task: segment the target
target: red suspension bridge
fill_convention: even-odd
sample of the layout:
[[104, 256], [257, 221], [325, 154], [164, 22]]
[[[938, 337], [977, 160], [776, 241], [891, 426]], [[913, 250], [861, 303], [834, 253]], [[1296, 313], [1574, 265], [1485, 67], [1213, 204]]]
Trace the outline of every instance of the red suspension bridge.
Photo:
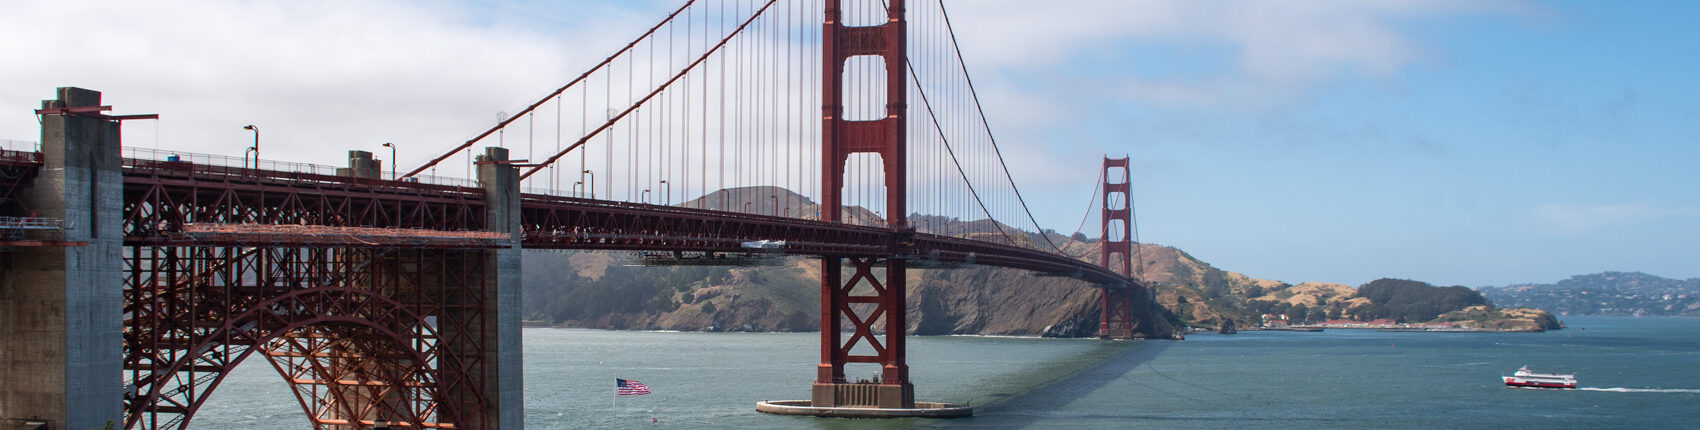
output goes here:
[[[43, 128], [40, 150], [0, 152], [0, 238], [5, 332], [1, 337], [0, 417], [39, 420], [53, 427], [183, 428], [232, 368], [252, 356], [263, 357], [284, 377], [316, 428], [521, 428], [519, 294], [521, 249], [631, 250], [696, 264], [734, 264], [741, 255], [779, 253], [821, 260], [821, 357], [808, 406], [916, 409], [905, 358], [905, 272], [911, 267], [990, 265], [1079, 278], [1103, 290], [1102, 338], [1142, 336], [1133, 308], [1151, 295], [1132, 275], [1133, 225], [1126, 159], [1105, 160], [1092, 211], [1102, 220], [1101, 241], [1085, 246], [1040, 228], [1016, 186], [966, 71], [942, 3], [909, 5], [904, 1], [689, 1], [588, 71], [416, 169], [386, 172], [369, 152], [353, 151], [343, 168], [121, 147], [119, 122], [150, 117], [111, 115], [97, 92], [66, 87], [37, 111]], [[845, 367], [880, 366], [877, 384], [849, 383]], [[1096, 258], [1064, 249], [1095, 249]]]

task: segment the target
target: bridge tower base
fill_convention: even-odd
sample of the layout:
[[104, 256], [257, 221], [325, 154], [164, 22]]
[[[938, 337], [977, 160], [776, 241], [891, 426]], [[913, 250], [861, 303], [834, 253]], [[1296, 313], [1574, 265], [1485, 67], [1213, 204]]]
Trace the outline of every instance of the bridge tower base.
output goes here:
[[[827, 258], [823, 260], [822, 287], [822, 361], [817, 367], [817, 378], [812, 387], [811, 405], [817, 407], [839, 407], [846, 406], [913, 409], [915, 402], [906, 364], [904, 340], [906, 330], [905, 277], [906, 261], [898, 259], [884, 259], [884, 282], [880, 281], [875, 266], [880, 262], [873, 258], [851, 258], [852, 274], [847, 283], [843, 278], [843, 259]], [[845, 367], [849, 362], [876, 363], [882, 367], [879, 373], [869, 378], [852, 381], [846, 377]], [[842, 339], [845, 319], [849, 320], [852, 332], [848, 342]], [[874, 355], [852, 355], [852, 350], [864, 345]], [[874, 326], [883, 319], [883, 342], [876, 337]], [[868, 291], [873, 295], [851, 295], [859, 291]]]

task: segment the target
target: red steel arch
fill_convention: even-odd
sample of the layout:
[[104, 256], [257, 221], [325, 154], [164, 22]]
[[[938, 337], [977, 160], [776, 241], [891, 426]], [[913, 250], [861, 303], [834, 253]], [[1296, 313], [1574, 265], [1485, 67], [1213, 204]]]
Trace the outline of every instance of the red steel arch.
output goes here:
[[[384, 420], [396, 428], [484, 428], [478, 406], [487, 396], [479, 382], [484, 354], [475, 347], [485, 340], [476, 327], [484, 323], [482, 298], [468, 291], [476, 287], [484, 259], [482, 250], [347, 248], [130, 247], [127, 258], [125, 355], [126, 383], [126, 428], [182, 428], [230, 371], [255, 352], [261, 352], [290, 385], [316, 429], [364, 429]], [[457, 273], [464, 276], [433, 276], [439, 273]], [[406, 276], [396, 269], [413, 269]]]

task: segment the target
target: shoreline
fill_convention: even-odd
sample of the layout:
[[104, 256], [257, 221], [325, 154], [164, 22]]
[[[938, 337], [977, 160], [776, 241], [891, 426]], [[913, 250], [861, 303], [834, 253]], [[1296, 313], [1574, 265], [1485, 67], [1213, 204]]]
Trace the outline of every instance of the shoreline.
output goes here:
[[1263, 327], [1247, 328], [1239, 331], [1276, 331], [1299, 332], [1321, 332], [1327, 330], [1371, 330], [1383, 332], [1424, 332], [1447, 333], [1506, 333], [1545, 332], [1549, 330], [1538, 328], [1488, 329], [1469, 327], [1425, 327], [1419, 324], [1394, 324], [1392, 325], [1354, 325], [1350, 326], [1318, 325], [1307, 325], [1269, 328]]

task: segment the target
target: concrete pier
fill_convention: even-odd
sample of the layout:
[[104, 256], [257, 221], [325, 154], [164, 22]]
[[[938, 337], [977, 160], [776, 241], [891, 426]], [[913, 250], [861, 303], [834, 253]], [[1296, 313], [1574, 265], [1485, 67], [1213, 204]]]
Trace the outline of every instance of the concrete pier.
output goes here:
[[[63, 219], [62, 241], [87, 243], [81, 246], [20, 247], [0, 256], [0, 418], [45, 421], [48, 429], [89, 429], [123, 424], [122, 325], [122, 263], [123, 237], [121, 213], [123, 184], [118, 122], [90, 113], [60, 113], [41, 114], [43, 166], [33, 185], [21, 192], [20, 201], [40, 216]], [[43, 109], [100, 106], [101, 93], [79, 88], [58, 88], [56, 99], [43, 101]]]
[[478, 183], [487, 192], [486, 225], [488, 231], [509, 233], [513, 240], [508, 247], [486, 251], [486, 270], [494, 270], [494, 282], [488, 283], [483, 297], [496, 299], [485, 301], [485, 313], [495, 317], [495, 326], [485, 328], [485, 338], [494, 340], [486, 352], [494, 361], [494, 367], [489, 374], [495, 377], [485, 379], [486, 391], [492, 396], [485, 412], [486, 416], [495, 416], [496, 429], [524, 429], [521, 321], [521, 217], [520, 183], [517, 168], [510, 163], [507, 148], [488, 147], [483, 155], [478, 157]]
[[797, 415], [833, 418], [956, 418], [972, 416], [972, 407], [967, 405], [927, 402], [914, 402], [910, 408], [891, 408], [844, 406], [817, 406], [806, 400], [786, 400], [784, 401], [765, 401], [756, 403], [758, 412], [782, 415]]

